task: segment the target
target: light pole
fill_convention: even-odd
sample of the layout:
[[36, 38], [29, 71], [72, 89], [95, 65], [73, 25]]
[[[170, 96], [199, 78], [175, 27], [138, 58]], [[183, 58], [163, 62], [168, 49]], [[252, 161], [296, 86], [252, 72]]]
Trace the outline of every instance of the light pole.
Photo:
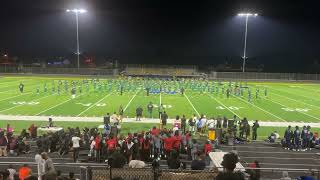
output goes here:
[[247, 41], [247, 37], [248, 21], [249, 17], [253, 16], [254, 17], [258, 16], [258, 14], [256, 13], [252, 14], [254, 13], [239, 13], [238, 16], [242, 17], [246, 17], [245, 30], [244, 46], [243, 55], [243, 61], [242, 72], [245, 72], [246, 56], [246, 51]]
[[75, 13], [76, 19], [76, 28], [77, 44], [77, 66], [78, 70], [80, 67], [80, 63], [79, 58], [80, 54], [79, 49], [79, 31], [78, 27], [79, 29], [78, 20], [78, 14], [85, 13], [88, 11], [84, 9], [71, 9], [73, 10], [67, 9], [66, 12], [71, 12]]

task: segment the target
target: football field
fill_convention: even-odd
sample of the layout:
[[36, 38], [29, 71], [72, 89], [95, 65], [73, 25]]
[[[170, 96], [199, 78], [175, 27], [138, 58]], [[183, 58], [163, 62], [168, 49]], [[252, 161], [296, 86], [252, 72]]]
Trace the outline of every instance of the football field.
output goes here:
[[[124, 116], [134, 118], [136, 109], [139, 105], [144, 109], [143, 113], [144, 117], [148, 117], [147, 109], [147, 105], [150, 101], [154, 106], [153, 116], [157, 118], [157, 107], [162, 103], [170, 119], [176, 116], [186, 114], [186, 117], [190, 117], [194, 114], [198, 115], [203, 114], [208, 118], [220, 116], [225, 116], [231, 119], [235, 114], [240, 118], [246, 117], [250, 120], [270, 121], [279, 122], [320, 122], [320, 84], [302, 83], [258, 82], [248, 82], [248, 85], [253, 89], [252, 102], [249, 102], [247, 97], [235, 96], [232, 93], [228, 99], [224, 94], [208, 93], [199, 93], [186, 89], [185, 94], [152, 93], [148, 97], [144, 88], [138, 88], [133, 92], [124, 92], [121, 96], [118, 91], [114, 90], [107, 92], [96, 92], [91, 89], [88, 92], [76, 93], [76, 98], [73, 99], [70, 92], [61, 92], [60, 95], [52, 91], [50, 85], [52, 80], [67, 79], [59, 77], [2, 77], [0, 80], [0, 115], [29, 116], [61, 116], [84, 117], [102, 117], [108, 112], [111, 114], [118, 111], [119, 107], [123, 105], [124, 111]], [[24, 92], [21, 94], [18, 88], [21, 81], [24, 85]], [[259, 87], [261, 91], [257, 99], [255, 95], [255, 88]], [[44, 83], [48, 84], [46, 93], [42, 87]], [[263, 88], [268, 88], [267, 96], [264, 95]], [[37, 94], [37, 86], [40, 86], [40, 92]], [[68, 82], [77, 78], [67, 78]]]
[[[114, 90], [107, 92], [96, 92], [90, 89], [89, 92], [77, 93], [75, 98], [71, 98], [70, 92], [61, 92], [60, 95], [52, 91], [50, 86], [52, 80], [65, 79], [60, 77], [2, 77], [0, 80], [0, 115], [29, 116], [61, 116], [84, 117], [101, 117], [108, 113], [118, 112], [119, 107], [123, 105], [125, 117], [135, 117], [135, 110], [139, 105], [144, 109], [143, 113], [144, 117], [149, 117], [146, 106], [150, 101], [154, 106], [154, 117], [157, 117], [157, 107], [162, 103], [170, 119], [178, 115], [186, 115], [186, 117], [190, 117], [194, 114], [198, 115], [203, 114], [208, 118], [220, 116], [225, 116], [231, 119], [234, 114], [241, 118], [247, 117], [250, 120], [270, 121], [279, 122], [320, 122], [320, 101], [319, 84], [303, 83], [257, 82], [248, 82], [248, 85], [254, 90], [251, 103], [246, 96], [235, 96], [232, 93], [228, 99], [224, 94], [208, 93], [199, 93], [186, 89], [185, 94], [152, 93], [148, 97], [144, 88], [138, 88], [133, 92], [125, 92], [121, 95], [118, 91]], [[24, 85], [24, 92], [21, 94], [18, 88], [21, 81]], [[255, 95], [255, 88], [261, 88], [258, 99]], [[42, 87], [45, 82], [47, 85], [47, 90], [45, 93]], [[263, 88], [268, 88], [267, 96], [264, 95]], [[68, 78], [68, 82], [77, 78]], [[35, 90], [40, 87], [39, 93]]]

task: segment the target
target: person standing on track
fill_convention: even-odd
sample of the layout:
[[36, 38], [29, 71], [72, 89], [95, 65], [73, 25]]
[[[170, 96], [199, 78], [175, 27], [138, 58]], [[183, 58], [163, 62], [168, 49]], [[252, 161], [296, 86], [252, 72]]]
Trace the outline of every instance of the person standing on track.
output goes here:
[[143, 110], [140, 105], [136, 110], [136, 121], [141, 121], [142, 114], [143, 112]]
[[152, 114], [153, 110], [153, 106], [152, 102], [149, 102], [148, 106], [147, 104], [147, 109], [149, 114], [149, 118], [153, 118], [153, 112]]
[[296, 126], [296, 128], [294, 132], [294, 147], [295, 147], [294, 151], [299, 151], [300, 149], [300, 138], [301, 134], [298, 126]]
[[257, 138], [257, 130], [260, 126], [259, 125], [258, 120], [256, 120], [253, 125], [252, 128], [252, 140], [256, 140]]
[[290, 127], [289, 125], [285, 132], [284, 136], [285, 142], [285, 149], [290, 150], [291, 148], [291, 138], [293, 133], [291, 129], [291, 125]]

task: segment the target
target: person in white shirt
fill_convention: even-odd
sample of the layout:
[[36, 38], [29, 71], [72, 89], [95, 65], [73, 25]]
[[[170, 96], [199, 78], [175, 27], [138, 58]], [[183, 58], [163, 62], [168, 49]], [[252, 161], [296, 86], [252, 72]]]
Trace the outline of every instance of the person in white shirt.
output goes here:
[[12, 166], [13, 165], [9, 165], [9, 168], [6, 170], [10, 173], [9, 174], [8, 180], [14, 180], [14, 176], [17, 172], [16, 171]]
[[38, 180], [41, 180], [43, 175], [45, 174], [45, 161], [42, 157], [39, 151], [35, 156], [35, 161], [37, 164], [38, 176]]
[[73, 136], [71, 140], [72, 140], [73, 154], [73, 158], [74, 162], [76, 162], [79, 156], [80, 145], [79, 141], [81, 140], [80, 136], [79, 138], [77, 134], [74, 136]]

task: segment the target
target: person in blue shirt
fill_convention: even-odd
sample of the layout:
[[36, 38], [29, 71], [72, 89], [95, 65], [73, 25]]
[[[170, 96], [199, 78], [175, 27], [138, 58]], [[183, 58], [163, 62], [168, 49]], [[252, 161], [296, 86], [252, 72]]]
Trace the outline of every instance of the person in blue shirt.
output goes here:
[[291, 125], [290, 127], [289, 125], [285, 132], [284, 136], [286, 147], [285, 145], [285, 149], [286, 149], [290, 150], [291, 148], [291, 138], [293, 133], [291, 129]]
[[301, 133], [298, 126], [294, 127], [296, 128], [294, 132], [294, 147], [295, 149], [293, 150], [299, 151], [300, 147], [300, 139]]

